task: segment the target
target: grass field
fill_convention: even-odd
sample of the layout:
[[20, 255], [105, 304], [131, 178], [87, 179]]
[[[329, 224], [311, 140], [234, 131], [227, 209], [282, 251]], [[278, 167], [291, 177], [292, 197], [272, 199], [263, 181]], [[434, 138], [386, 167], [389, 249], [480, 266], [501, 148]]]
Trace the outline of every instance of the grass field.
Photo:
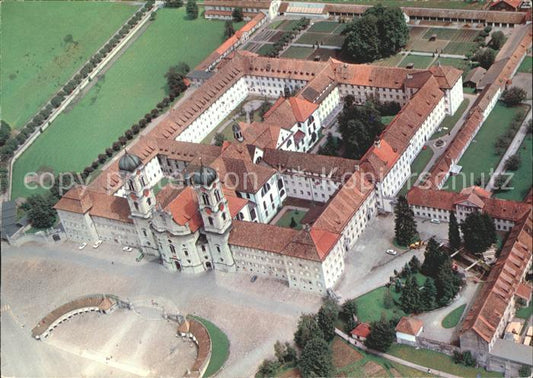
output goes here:
[[504, 376], [500, 373], [486, 371], [481, 368], [473, 368], [455, 364], [450, 356], [436, 352], [424, 349], [416, 349], [410, 346], [397, 344], [393, 344], [387, 353], [414, 363], [429, 367], [433, 369], [443, 371], [455, 375], [463, 377], [475, 377], [478, 375], [484, 377], [502, 377]]
[[322, 22], [317, 22], [310, 26], [311, 27], [307, 30], [310, 32], [331, 33], [341, 25], [337, 22], [324, 21]]
[[531, 135], [528, 135], [524, 140], [518, 151], [521, 159], [521, 163], [519, 168], [517, 171], [508, 173], [513, 173], [512, 182], [513, 190], [497, 193], [494, 196], [498, 198], [518, 201], [522, 201], [528, 193], [531, 187], [533, 180], [533, 139]]
[[452, 328], [454, 328], [458, 324], [467, 304], [464, 304], [453, 310], [448, 314], [446, 316], [442, 321], [442, 326], [447, 329]]
[[[396, 317], [398, 318], [406, 314], [396, 305], [389, 309], [384, 308], [383, 299], [387, 288], [383, 287], [380, 287], [372, 291], [357, 298], [356, 301], [358, 311], [357, 314], [359, 321], [364, 322], [379, 321], [383, 312], [388, 319]], [[394, 300], [398, 302], [401, 293], [396, 293], [392, 287], [391, 290], [391, 294]]]
[[433, 65], [437, 65], [439, 61], [441, 65], [446, 66], [451, 66], [463, 71], [467, 73], [470, 68], [467, 60], [455, 58], [444, 58], [440, 57], [442, 58], [437, 58], [437, 59], [433, 64]]
[[414, 68], [424, 69], [429, 67], [434, 60], [436, 58], [429, 56], [423, 56], [409, 55], [402, 60], [399, 66], [400, 67], [406, 67], [409, 63], [413, 63], [414, 64]]
[[[2, 34], [0, 52], [2, 59], [2, 68], [0, 73], [2, 118], [15, 128], [20, 128], [38, 111], [55, 92], [61, 88], [83, 63], [103, 45], [139, 7], [115, 2], [65, 2], [61, 1], [31, 2], [17, 2], [1, 2], [1, 16]], [[69, 34], [74, 42], [64, 42]]]
[[520, 106], [510, 108], [498, 103], [489, 115], [472, 142], [458, 163], [462, 168], [461, 175], [450, 177], [446, 184], [448, 190], [459, 191], [466, 187], [474, 185], [476, 181], [484, 177], [484, 181], [488, 182], [490, 170], [495, 169], [502, 156], [497, 154], [494, 147], [494, 143], [498, 137], [505, 134], [514, 116], [519, 112], [524, 112], [528, 109]]
[[293, 229], [300, 230], [302, 229], [301, 221], [305, 215], [307, 211], [299, 210], [287, 210], [283, 215], [276, 223], [277, 226], [283, 227], [290, 228], [291, 221], [294, 217], [294, 219], [296, 223], [296, 227]]
[[385, 66], [390, 67], [395, 67], [399, 65], [400, 63], [406, 56], [401, 54], [397, 54], [390, 57], [376, 61], [372, 62], [373, 65]]
[[314, 50], [311, 48], [306, 47], [290, 46], [280, 57], [287, 58], [306, 59]]
[[457, 29], [447, 28], [431, 28], [424, 34], [423, 39], [428, 39], [434, 35], [436, 35], [436, 39], [449, 40], [453, 40], [454, 38], [459, 32]]
[[196, 316], [194, 316], [195, 319], [202, 323], [207, 330], [211, 338], [212, 348], [211, 358], [207, 368], [203, 376], [206, 377], [212, 376], [220, 370], [226, 361], [229, 355], [230, 344], [228, 338], [225, 333], [214, 324], [207, 320]]
[[529, 306], [525, 307], [523, 307], [517, 310], [515, 316], [524, 319], [529, 319], [529, 318], [533, 313], [533, 302], [530, 302]]
[[160, 9], [156, 19], [131, 47], [122, 55], [90, 91], [68, 112], [61, 115], [54, 123], [16, 162], [13, 177], [13, 198], [29, 195], [33, 192], [24, 187], [23, 178], [26, 173], [42, 170], [44, 162], [57, 173], [74, 170], [80, 170], [89, 164], [127, 129], [152, 108], [166, 95], [166, 80], [163, 76], [170, 66], [184, 60], [193, 68], [222, 42], [224, 22], [199, 18], [193, 21], [185, 19], [185, 9]]
[[520, 65], [518, 69], [518, 72], [532, 73], [533, 71], [533, 58], [530, 56], [526, 56]]
[[296, 42], [296, 43], [307, 44], [315, 44], [317, 41], [321, 43], [325, 43], [326, 38], [331, 34], [312, 32], [306, 32], [300, 36]]
[[443, 52], [444, 54], [463, 55], [465, 55], [477, 49], [477, 43], [471, 42], [461, 42], [451, 41], [444, 47]]

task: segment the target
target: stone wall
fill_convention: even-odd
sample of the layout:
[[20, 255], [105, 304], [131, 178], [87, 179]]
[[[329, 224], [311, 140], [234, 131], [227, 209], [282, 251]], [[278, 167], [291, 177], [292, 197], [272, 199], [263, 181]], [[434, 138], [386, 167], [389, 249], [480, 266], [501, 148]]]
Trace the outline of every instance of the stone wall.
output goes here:
[[435, 351], [437, 352], [446, 354], [452, 357], [455, 351], [460, 352], [460, 348], [453, 345], [421, 337], [417, 337], [417, 345], [422, 348]]

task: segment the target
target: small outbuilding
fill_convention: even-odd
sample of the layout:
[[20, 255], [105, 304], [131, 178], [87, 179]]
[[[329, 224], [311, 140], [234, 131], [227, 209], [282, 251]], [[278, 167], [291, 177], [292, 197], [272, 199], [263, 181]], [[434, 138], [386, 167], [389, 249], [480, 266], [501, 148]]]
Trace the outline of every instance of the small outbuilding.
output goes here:
[[486, 72], [486, 70], [479, 66], [469, 71], [464, 80], [463, 84], [465, 87], [476, 88], [477, 88], [480, 82], [484, 76]]
[[402, 344], [416, 345], [416, 339], [420, 334], [423, 330], [423, 324], [422, 320], [410, 317], [402, 317], [400, 321], [396, 327], [396, 335], [397, 343]]
[[365, 341], [366, 339], [370, 334], [370, 325], [367, 323], [361, 323], [355, 327], [351, 332], [351, 337], [359, 341]]

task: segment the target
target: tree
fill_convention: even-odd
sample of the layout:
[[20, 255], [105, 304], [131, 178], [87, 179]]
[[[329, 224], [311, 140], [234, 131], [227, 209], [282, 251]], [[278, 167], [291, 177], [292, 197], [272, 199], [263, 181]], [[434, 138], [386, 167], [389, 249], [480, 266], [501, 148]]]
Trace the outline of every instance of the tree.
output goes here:
[[494, 62], [496, 56], [496, 52], [493, 49], [489, 48], [484, 48], [486, 49], [482, 49], [476, 54], [475, 58], [479, 63], [480, 66], [488, 70], [490, 67]]
[[408, 313], [416, 313], [420, 312], [420, 290], [415, 276], [412, 275], [406, 279], [405, 285], [402, 291], [400, 298], [400, 306], [404, 312]]
[[370, 328], [371, 330], [370, 334], [366, 340], [365, 345], [369, 348], [377, 350], [382, 352], [386, 352], [392, 344], [395, 338], [395, 328], [393, 324], [385, 319], [381, 319], [380, 321], [374, 322], [372, 323]]
[[449, 247], [452, 251], [456, 251], [461, 245], [461, 238], [460, 234], [459, 227], [454, 211], [452, 211], [450, 215], [448, 230], [448, 233]]
[[338, 149], [339, 147], [336, 138], [330, 133], [332, 132], [328, 132], [326, 139], [326, 143], [319, 147], [318, 154], [322, 155], [331, 156], [338, 156]]
[[27, 211], [28, 219], [31, 224], [34, 228], [44, 229], [52, 227], [56, 219], [56, 213], [53, 207], [56, 201], [52, 195], [44, 195], [38, 194], [29, 197], [24, 207]]
[[355, 159], [360, 159], [366, 152], [374, 142], [383, 129], [383, 125], [381, 122], [381, 115], [374, 106], [372, 102], [368, 102], [363, 106], [358, 106], [353, 103], [352, 98], [345, 99], [343, 110], [338, 118], [339, 125], [339, 129], [345, 149], [344, 157]]
[[294, 228], [293, 229], [297, 227], [297, 223], [294, 218], [295, 217], [291, 217], [290, 228]]
[[224, 134], [217, 132], [214, 137], [214, 145], [217, 146], [222, 146], [226, 138], [224, 135]]
[[227, 20], [225, 23], [224, 34], [224, 39], [228, 39], [229, 38], [235, 34], [235, 30], [233, 24], [231, 20]]
[[3, 120], [1, 120], [0, 123], [0, 147], [5, 145], [11, 134], [11, 128], [9, 124]]
[[522, 365], [519, 370], [519, 376], [522, 377], [530, 377], [531, 375], [531, 367], [527, 365]]
[[262, 121], [264, 121], [264, 116], [268, 111], [271, 107], [271, 104], [266, 100], [264, 100], [261, 104], [259, 110], [259, 115]]
[[435, 280], [435, 285], [437, 289], [437, 302], [440, 306], [444, 306], [448, 305], [458, 292], [460, 288], [461, 284], [461, 279], [453, 272], [451, 260], [447, 255], [447, 258], [443, 264], [442, 264], [440, 269]]
[[198, 6], [195, 0], [188, 0], [186, 6], [186, 14], [189, 19], [194, 19], [198, 18], [199, 10]]
[[513, 155], [512, 155], [506, 160], [504, 168], [508, 171], [517, 171], [521, 164], [521, 159], [519, 154], [515, 154]]
[[495, 50], [498, 50], [502, 47], [506, 40], [506, 38], [503, 32], [501, 31], [496, 31], [491, 34], [491, 40], [489, 44], [489, 46]]
[[233, 9], [232, 16], [234, 22], [239, 22], [243, 21], [243, 13], [242, 8], [238, 8], [238, 7]]
[[280, 365], [279, 361], [273, 360], [265, 359], [260, 366], [258, 370], [258, 376], [261, 377], [266, 377], [264, 378], [272, 377], [276, 375], [277, 369], [279, 369]]
[[465, 220], [461, 225], [465, 246], [469, 251], [475, 254], [480, 254], [488, 249], [492, 244], [496, 242], [496, 234], [493, 220], [486, 214], [482, 214], [478, 212], [472, 212], [466, 216]]
[[304, 346], [298, 365], [300, 371], [303, 377], [328, 377], [333, 375], [334, 370], [332, 360], [332, 354], [329, 346], [327, 342], [321, 338], [315, 337]]
[[177, 95], [186, 89], [186, 86], [183, 80], [185, 75], [183, 71], [187, 66], [185, 63], [184, 65], [170, 66], [165, 76], [167, 80], [167, 85], [169, 89], [169, 93]]
[[512, 189], [511, 184], [512, 177], [506, 174], [500, 174], [495, 177], [493, 187], [496, 192], [500, 192], [507, 191]]
[[395, 237], [396, 241], [399, 245], [406, 246], [410, 244], [414, 239], [418, 237], [417, 226], [416, 222], [414, 219], [414, 213], [410, 208], [406, 198], [404, 195], [398, 197], [398, 201], [396, 205], [394, 210], [395, 216]]
[[174, 8], [178, 8], [183, 6], [183, 0], [165, 0], [165, 7]]
[[437, 275], [442, 264], [443, 264], [447, 257], [444, 252], [443, 252], [434, 238], [431, 238], [426, 245], [426, 249], [424, 255], [424, 261], [422, 265], [421, 270], [423, 274], [429, 277], [435, 278]]
[[319, 336], [317, 337], [323, 338], [323, 334], [318, 324], [316, 315], [312, 314], [303, 314], [300, 318], [298, 323], [297, 330], [294, 335], [294, 339], [295, 343], [299, 348], [303, 349], [308, 342], [313, 338]]
[[386, 288], [383, 299], [383, 302], [384, 308], [389, 309], [391, 309], [394, 305], [394, 301], [391, 294], [390, 289], [391, 288]]
[[327, 298], [319, 310], [317, 319], [318, 325], [322, 331], [323, 336], [326, 341], [330, 341], [334, 339], [335, 333], [335, 323], [338, 318], [339, 311], [339, 307], [337, 303], [331, 299]]
[[524, 89], [517, 87], [511, 87], [503, 92], [502, 96], [502, 100], [505, 104], [506, 106], [511, 107], [515, 106], [519, 104], [526, 99], [527, 95], [526, 91]]
[[409, 30], [402, 12], [400, 8], [394, 7], [384, 7], [379, 5], [369, 9], [359, 18], [350, 23], [345, 30], [346, 38], [342, 48], [341, 52], [345, 59], [360, 63], [368, 62], [395, 54], [402, 47], [406, 45], [409, 37]]
[[435, 285], [434, 279], [430, 277], [427, 277], [423, 287], [421, 291], [420, 302], [420, 309], [423, 311], [431, 311], [437, 307], [436, 299], [437, 295], [437, 289]]
[[421, 264], [419, 260], [416, 256], [413, 256], [409, 262], [410, 271], [413, 273], [417, 273], [419, 272], [421, 268]]

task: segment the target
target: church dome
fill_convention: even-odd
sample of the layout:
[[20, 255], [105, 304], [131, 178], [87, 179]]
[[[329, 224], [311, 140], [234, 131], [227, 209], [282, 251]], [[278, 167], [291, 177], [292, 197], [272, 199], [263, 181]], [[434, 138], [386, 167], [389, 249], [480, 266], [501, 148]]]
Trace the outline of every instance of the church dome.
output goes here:
[[210, 167], [202, 166], [199, 170], [193, 173], [192, 174], [190, 178], [192, 183], [198, 185], [206, 186], [210, 186], [217, 178], [217, 174], [215, 170], [214, 169]]
[[120, 158], [119, 163], [119, 169], [123, 171], [134, 172], [142, 163], [141, 159], [137, 156], [133, 154], [130, 154], [127, 152]]

